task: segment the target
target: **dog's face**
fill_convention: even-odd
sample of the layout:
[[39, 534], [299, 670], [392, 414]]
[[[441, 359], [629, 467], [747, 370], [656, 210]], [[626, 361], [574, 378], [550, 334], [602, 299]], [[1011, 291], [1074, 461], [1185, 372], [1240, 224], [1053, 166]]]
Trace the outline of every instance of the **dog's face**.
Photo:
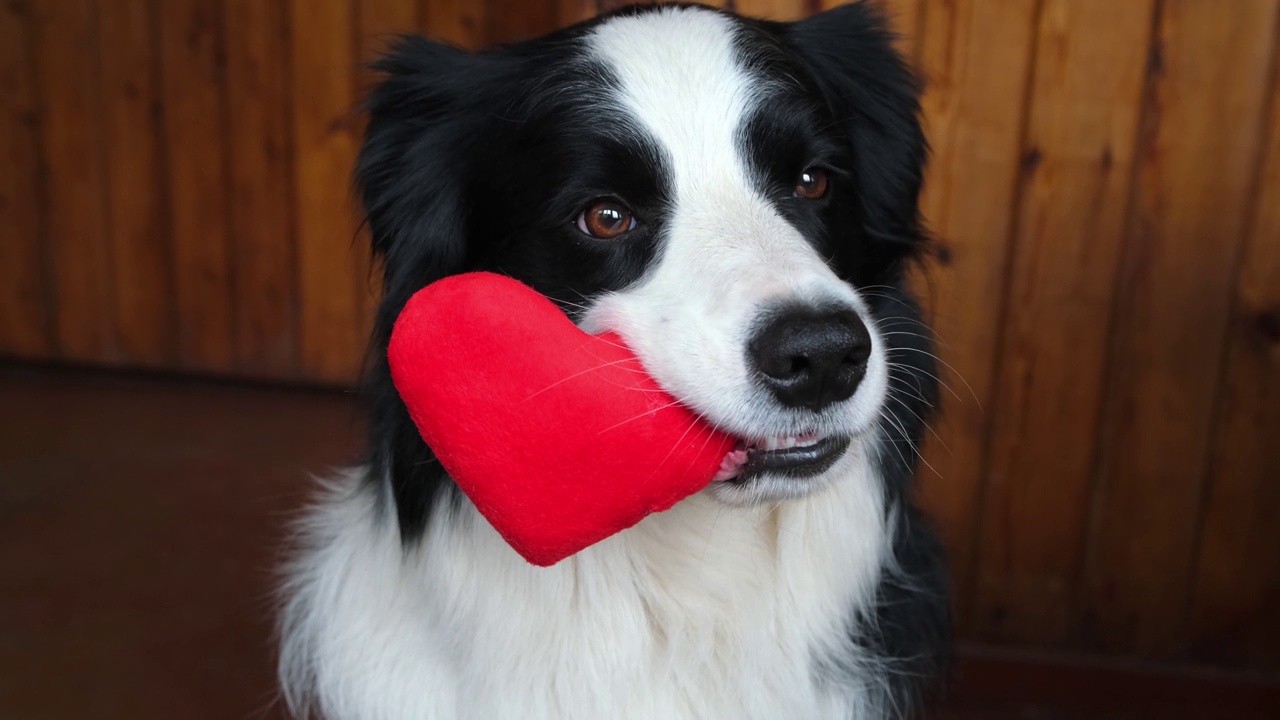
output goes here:
[[742, 441], [726, 459], [711, 492], [733, 504], [783, 499], [807, 493], [837, 474], [851, 443], [867, 441], [881, 419], [890, 365], [870, 294], [879, 286], [900, 284], [902, 264], [917, 248], [916, 198], [923, 154], [913, 85], [874, 18], [858, 5], [791, 25], [747, 21], [703, 8], [670, 6], [623, 12], [540, 40], [471, 56], [422, 41], [406, 43], [381, 66], [390, 74], [376, 94], [359, 174], [376, 246], [386, 262], [387, 295], [380, 321], [384, 333], [410, 293], [444, 274], [487, 269], [515, 276], [554, 299], [588, 332], [617, 331], [666, 391]]

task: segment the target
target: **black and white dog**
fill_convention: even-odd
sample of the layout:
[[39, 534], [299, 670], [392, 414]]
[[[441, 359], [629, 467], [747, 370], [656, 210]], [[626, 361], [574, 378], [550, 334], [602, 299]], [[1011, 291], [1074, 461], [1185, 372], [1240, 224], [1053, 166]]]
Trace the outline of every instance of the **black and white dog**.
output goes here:
[[[690, 4], [627, 8], [536, 40], [475, 54], [416, 38], [403, 39], [383, 61], [357, 174], [376, 252], [385, 263], [385, 296], [377, 316], [370, 462], [335, 481], [306, 520], [286, 591], [280, 673], [293, 712], [343, 720], [454, 718], [890, 718], [918, 716], [925, 692], [944, 664], [949, 635], [945, 573], [938, 544], [909, 498], [917, 451], [935, 392], [929, 334], [903, 284], [907, 267], [925, 248], [916, 210], [924, 156], [916, 86], [873, 8], [855, 3], [794, 23], [761, 22]], [[584, 330], [620, 332], [661, 386], [713, 423], [742, 439], [728, 479], [549, 569], [530, 566], [505, 544], [453, 485], [420, 438], [391, 383], [384, 355], [394, 319], [413, 292], [445, 275], [485, 269], [515, 276], [556, 301]]]

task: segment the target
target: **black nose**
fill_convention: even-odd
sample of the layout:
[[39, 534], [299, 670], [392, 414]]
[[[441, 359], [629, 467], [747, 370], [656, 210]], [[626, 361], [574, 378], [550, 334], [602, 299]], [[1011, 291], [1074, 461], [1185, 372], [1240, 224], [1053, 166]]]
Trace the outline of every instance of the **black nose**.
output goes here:
[[806, 407], [816, 411], [851, 397], [864, 375], [871, 350], [871, 340], [865, 325], [855, 311], [794, 307], [772, 314], [748, 344], [748, 358], [765, 384], [783, 405], [791, 407]]

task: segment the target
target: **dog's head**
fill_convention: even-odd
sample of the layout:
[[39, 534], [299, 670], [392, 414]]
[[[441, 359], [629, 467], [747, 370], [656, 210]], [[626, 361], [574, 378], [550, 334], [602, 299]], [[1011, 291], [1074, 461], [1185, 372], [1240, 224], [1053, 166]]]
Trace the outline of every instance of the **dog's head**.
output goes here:
[[[726, 501], [740, 503], [798, 496], [825, 483], [852, 442], [865, 442], [880, 421], [889, 375], [884, 338], [871, 297], [901, 285], [903, 266], [920, 248], [917, 206], [924, 152], [914, 80], [893, 50], [881, 20], [859, 3], [793, 23], [756, 22], [695, 5], [629, 8], [536, 40], [475, 54], [416, 38], [404, 40], [377, 66], [386, 76], [374, 92], [358, 177], [375, 246], [385, 263], [385, 291], [374, 352], [383, 352], [393, 320], [412, 292], [445, 275], [480, 269], [509, 274], [549, 296], [586, 330], [619, 332], [663, 388], [716, 425], [743, 439], [712, 491]], [[381, 424], [390, 470], [399, 504], [430, 502], [403, 495], [420, 446], [402, 409], [391, 399]]]

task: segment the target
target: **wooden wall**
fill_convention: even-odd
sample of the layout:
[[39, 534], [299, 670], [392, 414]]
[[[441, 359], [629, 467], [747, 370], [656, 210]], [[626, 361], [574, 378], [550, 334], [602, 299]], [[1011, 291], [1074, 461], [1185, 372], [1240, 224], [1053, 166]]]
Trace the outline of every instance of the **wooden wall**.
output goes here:
[[[961, 627], [968, 638], [1025, 646], [1280, 670], [1280, 94], [1276, 90], [1280, 0], [886, 0], [906, 51], [927, 77], [926, 118], [934, 152], [923, 209], [943, 245], [936, 265], [918, 280], [943, 344], [945, 413], [929, 443], [922, 495], [952, 551]], [[0, 15], [0, 355], [346, 384], [357, 374], [376, 293], [347, 185], [361, 124], [352, 110], [367, 79], [360, 66], [393, 31], [418, 30], [471, 47], [542, 32], [612, 4], [593, 0], [331, 0], [8, 0]], [[814, 11], [810, 0], [737, 0], [738, 11], [790, 19]]]

